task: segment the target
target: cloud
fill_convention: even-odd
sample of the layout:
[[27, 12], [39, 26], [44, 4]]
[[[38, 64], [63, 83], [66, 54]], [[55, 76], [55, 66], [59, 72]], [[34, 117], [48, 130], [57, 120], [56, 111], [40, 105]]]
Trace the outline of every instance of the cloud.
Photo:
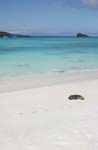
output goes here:
[[87, 8], [92, 7], [92, 8], [95, 7], [93, 8], [98, 7], [98, 0], [49, 0], [52, 1], [53, 4], [53, 2], [57, 4], [58, 2], [59, 4], [59, 5], [71, 7], [76, 8], [80, 8], [83, 7], [81, 8], [85, 7], [89, 7]]
[[82, 0], [83, 3], [87, 5], [94, 6], [98, 5], [98, 0]]
[[34, 0], [32, 1], [41, 5], [44, 4], [45, 6], [45, 4], [49, 6], [49, 7], [52, 6], [57, 6], [66, 8], [66, 7], [78, 9], [79, 8], [88, 8], [93, 9], [98, 8], [98, 0]]

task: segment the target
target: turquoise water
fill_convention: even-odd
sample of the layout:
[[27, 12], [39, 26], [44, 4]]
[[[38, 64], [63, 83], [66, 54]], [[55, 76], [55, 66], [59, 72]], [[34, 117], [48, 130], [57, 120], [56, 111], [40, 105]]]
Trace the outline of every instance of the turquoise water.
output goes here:
[[51, 73], [55, 72], [72, 71], [88, 69], [97, 69], [98, 67], [98, 38], [88, 38], [62, 37], [34, 37], [32, 38], [4, 38], [0, 39], [0, 78], [15, 77], [26, 77], [31, 76], [35, 74]]

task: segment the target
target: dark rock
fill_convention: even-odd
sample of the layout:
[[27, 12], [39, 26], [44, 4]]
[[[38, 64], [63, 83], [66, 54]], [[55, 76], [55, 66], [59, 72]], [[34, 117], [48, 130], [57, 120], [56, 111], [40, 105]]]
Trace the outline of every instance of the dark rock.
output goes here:
[[88, 37], [88, 35], [80, 33], [79, 33], [75, 36], [78, 37]]
[[71, 95], [67, 98], [70, 100], [84, 100], [84, 97], [80, 95]]

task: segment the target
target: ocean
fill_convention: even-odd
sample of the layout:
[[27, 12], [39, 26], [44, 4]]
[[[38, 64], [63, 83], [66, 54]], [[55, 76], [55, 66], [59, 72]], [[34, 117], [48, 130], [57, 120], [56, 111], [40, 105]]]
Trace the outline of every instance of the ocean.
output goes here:
[[71, 71], [98, 69], [98, 38], [87, 38], [67, 37], [33, 37], [31, 38], [1, 38], [0, 41], [0, 79], [14, 78], [18, 77], [31, 77], [34, 75], [46, 74], [50, 73], [52, 74], [56, 72], [61, 73]]

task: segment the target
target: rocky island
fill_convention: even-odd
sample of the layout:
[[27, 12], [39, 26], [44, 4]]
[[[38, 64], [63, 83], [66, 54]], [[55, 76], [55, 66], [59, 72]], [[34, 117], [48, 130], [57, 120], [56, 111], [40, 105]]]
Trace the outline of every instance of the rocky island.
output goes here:
[[9, 37], [7, 38], [12, 37], [31, 37], [33, 36], [27, 35], [14, 34], [6, 32], [0, 31], [0, 38]]
[[75, 36], [78, 37], [88, 37], [88, 35], [81, 33], [79, 33]]

